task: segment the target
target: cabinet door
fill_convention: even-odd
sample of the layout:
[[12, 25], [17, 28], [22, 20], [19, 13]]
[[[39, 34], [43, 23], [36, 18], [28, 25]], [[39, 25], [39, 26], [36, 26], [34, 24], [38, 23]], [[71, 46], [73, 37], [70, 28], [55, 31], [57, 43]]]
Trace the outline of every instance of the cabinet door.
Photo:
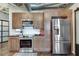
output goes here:
[[44, 52], [46, 48], [45, 49], [45, 44], [44, 41], [45, 43], [44, 37], [39, 36], [41, 37], [38, 36], [36, 37], [34, 37], [33, 43], [33, 47], [34, 51], [40, 52]]
[[19, 51], [19, 46], [20, 48], [19, 43], [20, 43], [18, 37], [16, 38], [10, 37], [8, 42], [9, 44], [8, 43], [9, 47], [9, 50], [12, 51]]
[[33, 17], [33, 22], [34, 28], [40, 29], [43, 30], [44, 28], [44, 17], [43, 19], [44, 14], [42, 13], [32, 13]]
[[33, 19], [32, 15], [29, 13], [12, 13], [12, 25], [13, 29], [18, 29], [22, 27], [22, 21], [27, 21], [28, 19], [31, 20]]
[[33, 50], [37, 52], [38, 52], [40, 48], [39, 45], [40, 47], [39, 42], [40, 40], [36, 37], [34, 37], [33, 42]]
[[21, 17], [22, 17], [21, 13], [12, 13], [12, 28], [15, 29], [21, 28], [22, 24]]
[[22, 21], [27, 21], [28, 19], [30, 20], [34, 19], [33, 18], [32, 14], [28, 13], [21, 13], [22, 17]]

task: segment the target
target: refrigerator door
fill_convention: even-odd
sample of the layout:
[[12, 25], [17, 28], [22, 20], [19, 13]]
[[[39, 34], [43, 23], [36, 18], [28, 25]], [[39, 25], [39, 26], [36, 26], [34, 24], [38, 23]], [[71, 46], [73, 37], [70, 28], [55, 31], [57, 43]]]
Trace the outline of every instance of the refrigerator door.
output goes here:
[[53, 50], [53, 54], [69, 54], [70, 49], [69, 51], [70, 43], [69, 45], [68, 41], [55, 41], [54, 45], [53, 48], [54, 46]]
[[70, 26], [69, 28], [69, 23], [67, 19], [58, 18], [56, 19], [52, 19], [52, 54], [69, 54], [70, 50], [70, 28], [69, 30]]
[[70, 25], [69, 21], [65, 19], [66, 20], [61, 19], [60, 22], [60, 37], [62, 37], [64, 38], [59, 40], [66, 40], [70, 41], [70, 26], [68, 25]]

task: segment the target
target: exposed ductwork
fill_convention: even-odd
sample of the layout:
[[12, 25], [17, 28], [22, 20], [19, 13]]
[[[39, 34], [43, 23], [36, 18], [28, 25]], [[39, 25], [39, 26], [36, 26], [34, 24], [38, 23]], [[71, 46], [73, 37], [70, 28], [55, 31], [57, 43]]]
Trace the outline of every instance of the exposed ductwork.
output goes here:
[[43, 10], [46, 9], [59, 8], [67, 8], [71, 6], [72, 5], [74, 4], [70, 3], [18, 3], [16, 4], [15, 2], [14, 6], [17, 5], [19, 7], [23, 5], [25, 6], [28, 11]]
[[24, 4], [28, 11], [29, 11], [33, 10], [31, 9], [31, 5], [27, 3], [28, 4]]
[[51, 4], [47, 4], [37, 7], [31, 7], [32, 10], [41, 10], [45, 9], [58, 8], [66, 8], [71, 6], [73, 4], [61, 4], [57, 3], [53, 3]]

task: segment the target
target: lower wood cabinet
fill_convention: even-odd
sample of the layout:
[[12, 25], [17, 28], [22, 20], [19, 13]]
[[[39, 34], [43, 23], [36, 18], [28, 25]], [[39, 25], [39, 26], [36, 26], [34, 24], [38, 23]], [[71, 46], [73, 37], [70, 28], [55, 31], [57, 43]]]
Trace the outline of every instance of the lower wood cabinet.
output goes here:
[[20, 42], [19, 37], [9, 37], [8, 44], [9, 51], [19, 51], [20, 46]]
[[33, 50], [37, 52], [50, 52], [50, 47], [49, 43], [51, 43], [49, 41], [45, 40], [43, 36], [35, 36], [33, 39]]

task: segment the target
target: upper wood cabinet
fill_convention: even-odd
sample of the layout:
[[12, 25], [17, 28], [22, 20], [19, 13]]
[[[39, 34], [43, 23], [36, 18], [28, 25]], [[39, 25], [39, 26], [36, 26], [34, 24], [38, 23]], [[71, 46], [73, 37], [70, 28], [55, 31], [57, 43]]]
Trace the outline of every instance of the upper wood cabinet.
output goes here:
[[44, 13], [32, 13], [33, 17], [33, 22], [34, 28], [41, 29], [39, 30], [44, 30]]
[[[22, 17], [20, 18], [28, 20], [26, 19], [28, 19], [32, 20], [33, 18], [32, 14], [30, 13], [21, 13]], [[23, 20], [22, 19], [22, 21], [23, 21]]]
[[32, 20], [32, 15], [29, 13], [12, 13], [12, 28], [14, 29], [18, 29], [22, 27], [22, 21], [25, 21], [29, 19], [30, 20]]
[[12, 28], [15, 29], [21, 28], [22, 23], [21, 19], [22, 15], [19, 13], [12, 13]]

